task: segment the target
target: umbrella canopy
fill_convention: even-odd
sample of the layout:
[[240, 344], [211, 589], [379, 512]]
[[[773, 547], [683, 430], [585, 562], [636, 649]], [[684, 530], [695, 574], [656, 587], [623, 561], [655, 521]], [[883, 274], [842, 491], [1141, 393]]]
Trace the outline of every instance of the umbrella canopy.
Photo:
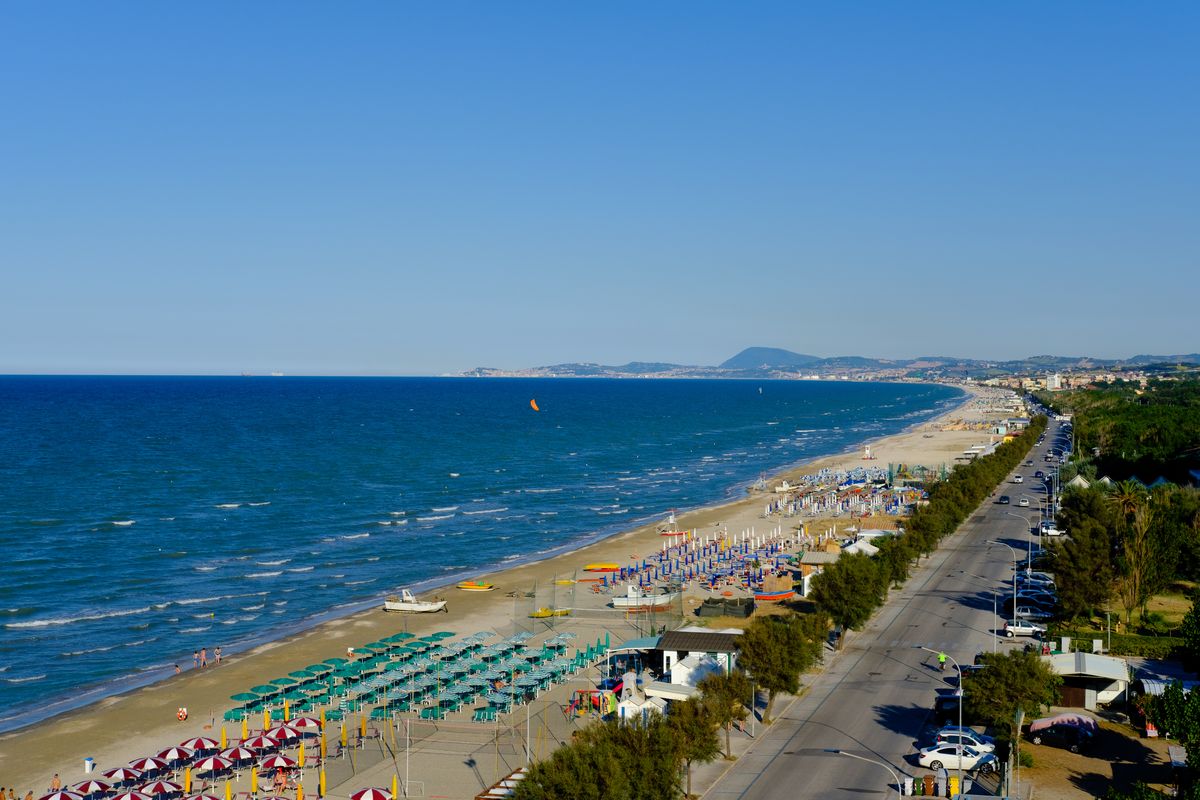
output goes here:
[[297, 764], [296, 760], [286, 756], [280, 755], [274, 755], [261, 761], [259, 765], [261, 769], [288, 769], [295, 768]]
[[120, 782], [136, 780], [142, 776], [142, 770], [123, 767], [104, 771], [102, 775], [108, 779]]
[[278, 742], [267, 736], [255, 736], [241, 742], [242, 747], [254, 750], [261, 750], [272, 749], [278, 746]]
[[110, 800], [152, 800], [151, 796], [139, 791], [134, 791], [117, 794]]
[[82, 800], [82, 795], [69, 791], [58, 791], [46, 795], [41, 798], [41, 800]]
[[196, 737], [181, 743], [179, 747], [189, 748], [195, 751], [213, 750], [219, 748], [219, 742], [211, 738], [205, 737]]
[[221, 752], [221, 757], [228, 759], [234, 762], [239, 762], [252, 760], [257, 757], [254, 752], [244, 747], [236, 746], [227, 749]]
[[157, 757], [168, 762], [174, 762], [189, 759], [193, 754], [193, 750], [183, 747], [170, 747], [158, 753]]
[[142, 792], [151, 795], [157, 795], [178, 793], [182, 792], [182, 785], [169, 781], [156, 781], [140, 787]]
[[289, 677], [279, 677], [268, 682], [272, 685], [282, 687], [288, 687], [296, 685], [299, 681], [297, 679]]
[[254, 701], [258, 699], [259, 695], [253, 692], [241, 692], [230, 696], [230, 699], [239, 703], [246, 703]]
[[279, 742], [299, 738], [301, 734], [299, 730], [287, 724], [283, 724], [266, 731], [265, 735]]
[[230, 768], [233, 762], [229, 759], [216, 756], [212, 756], [200, 760], [192, 765], [194, 769], [200, 772], [215, 772]]
[[414, 634], [406, 632], [399, 632], [383, 639], [381, 641], [394, 642], [399, 642], [414, 638]]
[[100, 792], [106, 792], [110, 789], [110, 785], [103, 782], [92, 780], [87, 780], [78, 784], [74, 787], [73, 791], [83, 795], [88, 795]]
[[288, 673], [288, 677], [303, 681], [311, 679], [318, 676], [316, 673], [306, 669], [304, 670], [299, 670]]
[[347, 659], [339, 657], [334, 657], [325, 660], [324, 662], [326, 665], [335, 666], [347, 663]]
[[270, 696], [278, 693], [282, 691], [280, 687], [273, 685], [265, 684], [264, 685], [254, 686], [249, 691], [262, 696]]
[[147, 757], [129, 762], [129, 767], [143, 772], [163, 769], [167, 767], [167, 762], [161, 758], [151, 757]]
[[311, 673], [316, 676], [321, 676], [327, 674], [331, 671], [331, 666], [326, 663], [318, 663], [316, 664], [310, 665], [304, 668], [303, 670]]
[[220, 799], [212, 795], [204, 794], [198, 794], [189, 796], [184, 800], [218, 800]]
[[367, 788], [357, 791], [351, 795], [351, 800], [391, 800], [391, 795], [389, 791], [378, 788]]
[[300, 731], [319, 731], [321, 727], [320, 722], [316, 719], [312, 717], [298, 717], [291, 720], [288, 725]]

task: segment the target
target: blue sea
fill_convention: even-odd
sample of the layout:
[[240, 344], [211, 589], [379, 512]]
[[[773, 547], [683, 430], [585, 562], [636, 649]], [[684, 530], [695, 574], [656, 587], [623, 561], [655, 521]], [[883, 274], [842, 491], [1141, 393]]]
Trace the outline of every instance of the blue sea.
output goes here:
[[374, 603], [390, 590], [436, 586], [482, 570], [534, 559], [685, 509], [739, 497], [758, 476], [921, 423], [962, 400], [959, 389], [932, 385], [796, 381], [342, 378], [0, 377], [0, 633], [0, 730], [165, 676], [176, 662], [188, 668], [195, 648], [222, 646], [226, 654]]

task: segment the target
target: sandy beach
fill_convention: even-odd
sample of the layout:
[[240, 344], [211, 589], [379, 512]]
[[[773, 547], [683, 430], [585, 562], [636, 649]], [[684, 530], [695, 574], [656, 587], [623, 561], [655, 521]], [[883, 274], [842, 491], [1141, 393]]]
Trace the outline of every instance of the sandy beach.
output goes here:
[[[83, 758], [93, 757], [102, 771], [202, 734], [220, 738], [222, 714], [233, 705], [229, 695], [317, 661], [345, 654], [347, 649], [406, 629], [418, 635], [442, 629], [464, 635], [485, 630], [511, 634], [518, 604], [532, 587], [553, 587], [555, 577], [572, 575], [587, 562], [610, 561], [625, 564], [658, 548], [661, 541], [654, 523], [543, 561], [482, 576], [497, 585], [495, 592], [474, 594], [446, 588], [435, 593], [449, 600], [448, 613], [425, 615], [395, 615], [376, 609], [324, 623], [308, 631], [224, 659], [223, 664], [198, 671], [189, 668], [182, 674], [0, 736], [0, 784], [16, 788], [19, 797], [31, 789], [37, 797], [45, 793], [54, 772], [68, 785], [84, 779]], [[971, 388], [963, 404], [940, 417], [907, 432], [870, 443], [874, 460], [865, 462], [863, 449], [817, 460], [768, 478], [769, 486], [826, 468], [836, 469], [904, 463], [935, 468], [952, 465], [966, 447], [991, 442], [985, 423], [1002, 415], [991, 403], [1001, 392]], [[762, 533], [777, 526], [793, 527], [805, 518], [764, 518], [763, 495], [747, 495], [743, 499], [677, 514], [679, 527], [700, 532], [756, 530]], [[185, 723], [177, 720], [177, 709], [187, 707], [191, 715]], [[239, 725], [228, 725], [230, 739], [239, 737]]]

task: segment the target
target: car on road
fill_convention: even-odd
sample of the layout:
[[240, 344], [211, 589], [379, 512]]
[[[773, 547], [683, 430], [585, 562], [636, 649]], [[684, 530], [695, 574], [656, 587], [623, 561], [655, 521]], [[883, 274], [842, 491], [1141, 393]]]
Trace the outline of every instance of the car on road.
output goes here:
[[944, 744], [937, 744], [919, 750], [918, 761], [920, 765], [937, 771], [944, 768], [948, 770], [959, 769], [970, 771], [991, 772], [997, 770], [997, 757], [992, 753], [984, 753], [967, 746]]
[[1017, 475], [1012, 478], [1012, 483], [1017, 484], [1023, 484], [1023, 475]]
[[1000, 504], [1010, 504], [1012, 499], [1007, 495], [1001, 495], [997, 502]]
[[1061, 723], [1030, 732], [1028, 736], [1029, 740], [1035, 744], [1044, 744], [1062, 747], [1074, 753], [1078, 753], [1088, 748], [1093, 738], [1093, 733], [1086, 728], [1068, 723]]
[[1041, 534], [1047, 536], [1058, 536], [1063, 535], [1063, 531], [1057, 529], [1055, 522], [1046, 520], [1042, 522], [1039, 529]]
[[1047, 631], [1046, 627], [1030, 621], [1017, 619], [1005, 622], [1002, 631], [1005, 637], [1012, 638], [1019, 636], [1030, 636], [1036, 638], [1040, 638], [1044, 637]]
[[1019, 499], [1018, 504], [1021, 507], [1029, 507], [1030, 505], [1029, 499], [1027, 497], [1023, 497]]
[[1045, 477], [1043, 470], [1039, 470], [1035, 472], [1034, 477], [1040, 479]]
[[935, 735], [935, 744], [940, 745], [963, 745], [983, 753], [995, 752], [995, 739], [979, 733], [970, 728], [948, 725], [939, 729]]
[[1024, 462], [1024, 466], [1033, 466], [1034, 464], [1035, 463], [1031, 460], [1027, 460]]

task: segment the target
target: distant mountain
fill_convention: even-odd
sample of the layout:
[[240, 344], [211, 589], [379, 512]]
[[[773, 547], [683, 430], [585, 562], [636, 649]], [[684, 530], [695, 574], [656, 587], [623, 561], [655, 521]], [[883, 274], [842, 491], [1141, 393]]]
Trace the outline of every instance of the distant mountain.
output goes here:
[[749, 347], [719, 365], [719, 369], [738, 370], [792, 370], [810, 365], [822, 360], [816, 356], [801, 354], [779, 348], [761, 347]]

